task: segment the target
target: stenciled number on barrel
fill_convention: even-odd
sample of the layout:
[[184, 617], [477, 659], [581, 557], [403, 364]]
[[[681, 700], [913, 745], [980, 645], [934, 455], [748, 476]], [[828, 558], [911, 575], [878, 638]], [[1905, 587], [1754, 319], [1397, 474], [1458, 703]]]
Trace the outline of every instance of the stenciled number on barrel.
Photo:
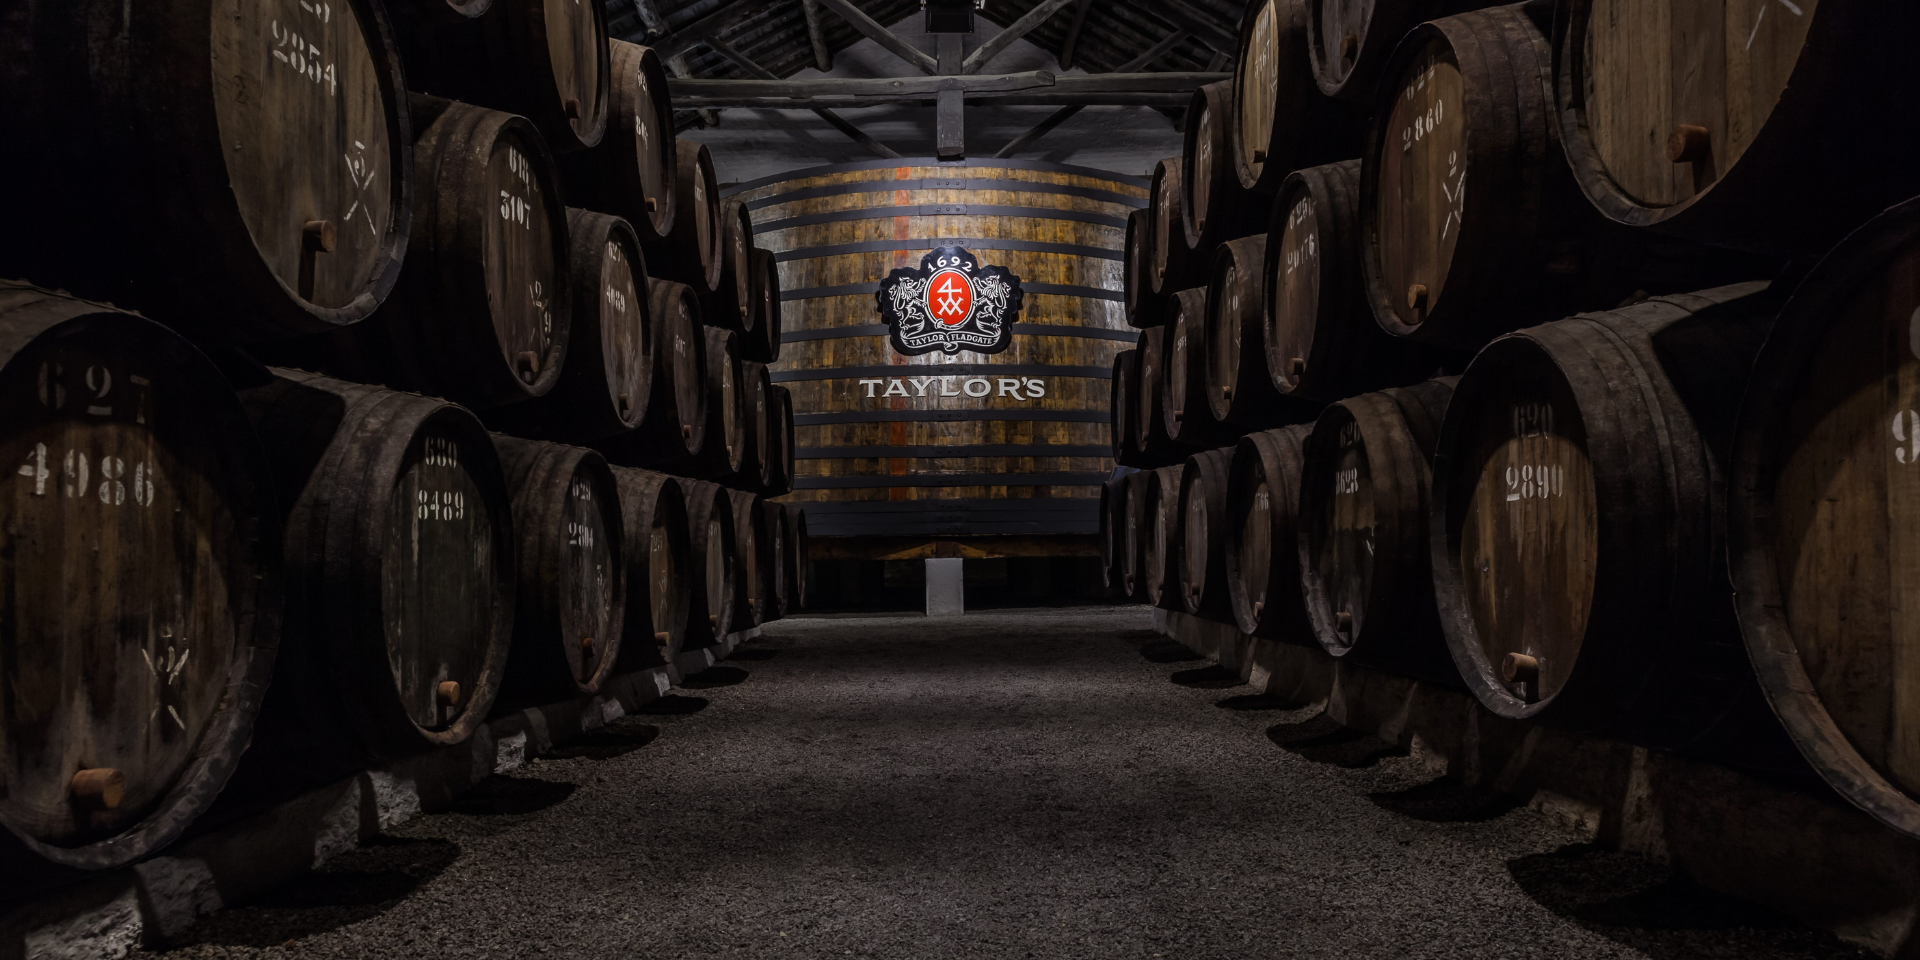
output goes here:
[[[1503, 471], [1507, 487], [1506, 502], [1515, 502], [1523, 500], [1564, 496], [1564, 467], [1542, 463], [1509, 466]], [[1526, 440], [1547, 437], [1553, 433], [1553, 409], [1550, 404], [1534, 402], [1515, 404], [1512, 409], [1513, 436], [1516, 447], [1522, 446]]]
[[[456, 490], [431, 490], [422, 488], [416, 491], [416, 515], [419, 520], [432, 519], [454, 521], [465, 519], [464, 493]], [[443, 437], [427, 437], [424, 443], [423, 465], [431, 467], [460, 468], [458, 442], [452, 439]]]
[[[1292, 248], [1284, 252], [1287, 274], [1291, 274], [1296, 270], [1317, 257], [1317, 231], [1310, 231], [1296, 239]], [[1311, 196], [1306, 196], [1295, 204], [1288, 217], [1288, 232], [1296, 229], [1314, 215], [1314, 206]]]
[[1898, 445], [1894, 447], [1894, 457], [1898, 463], [1909, 464], [1920, 462], [1920, 414], [1912, 410], [1903, 410], [1895, 412], [1892, 423], [1892, 434]]
[[[330, 96], [337, 96], [338, 81], [335, 63], [324, 59], [325, 55], [319, 45], [300, 36], [291, 25], [284, 26], [276, 19], [269, 23], [274, 42], [272, 50], [273, 57], [316, 84], [325, 84]], [[299, 5], [308, 13], [320, 20], [323, 25], [331, 22], [331, 4], [326, 2], [313, 3], [308, 0], [302, 0]]]

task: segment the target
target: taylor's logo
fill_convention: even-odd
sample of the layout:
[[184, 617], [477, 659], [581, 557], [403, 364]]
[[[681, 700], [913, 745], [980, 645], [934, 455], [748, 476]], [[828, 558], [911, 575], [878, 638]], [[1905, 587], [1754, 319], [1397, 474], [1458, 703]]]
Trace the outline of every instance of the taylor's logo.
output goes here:
[[944, 246], [927, 253], [918, 269], [896, 269], [880, 284], [876, 297], [881, 315], [888, 324], [893, 348], [901, 354], [916, 355], [941, 350], [951, 353], [966, 349], [982, 353], [999, 353], [1011, 344], [1011, 325], [1017, 318], [1024, 299], [1019, 278], [1002, 266], [980, 266], [972, 253], [958, 246]]

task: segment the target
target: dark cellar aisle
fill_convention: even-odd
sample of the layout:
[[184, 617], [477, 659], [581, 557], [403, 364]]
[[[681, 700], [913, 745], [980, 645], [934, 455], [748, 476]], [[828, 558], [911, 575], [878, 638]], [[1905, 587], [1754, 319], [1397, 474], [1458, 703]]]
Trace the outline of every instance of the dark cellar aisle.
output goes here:
[[451, 812], [421, 818], [255, 905], [212, 916], [167, 957], [797, 957], [965, 958], [1496, 957], [1859, 957], [1831, 938], [1675, 880], [1635, 857], [1592, 849], [1543, 815], [1458, 795], [1413, 759], [1385, 754], [1378, 742], [1333, 730], [1308, 712], [1273, 709], [1222, 673], [1152, 634], [1147, 610], [1137, 607], [1002, 612], [937, 622], [915, 617], [804, 618], [776, 623], [732, 660], [606, 734], [481, 785]]

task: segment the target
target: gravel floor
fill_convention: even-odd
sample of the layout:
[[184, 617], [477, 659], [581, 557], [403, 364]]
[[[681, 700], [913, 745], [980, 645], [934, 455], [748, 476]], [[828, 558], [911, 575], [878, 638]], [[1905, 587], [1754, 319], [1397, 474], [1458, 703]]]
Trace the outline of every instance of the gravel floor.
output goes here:
[[1382, 743], [1264, 703], [1235, 679], [1152, 634], [1142, 608], [1006, 611], [935, 623], [914, 616], [787, 620], [651, 712], [474, 790], [451, 812], [421, 818], [257, 904], [207, 918], [171, 956], [699, 958], [1220, 958], [1639, 957], [1820, 958], [1861, 956], [1829, 937], [1675, 879], [1637, 858], [1587, 847], [1537, 813], [1459, 792]]

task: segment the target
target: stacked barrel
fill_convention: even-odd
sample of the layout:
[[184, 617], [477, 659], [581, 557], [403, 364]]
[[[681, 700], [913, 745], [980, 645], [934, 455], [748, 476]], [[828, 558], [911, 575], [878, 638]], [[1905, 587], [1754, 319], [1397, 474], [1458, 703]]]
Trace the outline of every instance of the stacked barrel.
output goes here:
[[[152, 854], [219, 802], [239, 811], [394, 758], [466, 740], [487, 718], [524, 706], [602, 693], [617, 674], [664, 665], [798, 608], [805, 574], [805, 518], [770, 499], [792, 488], [791, 404], [765, 368], [779, 356], [778, 281], [741, 205], [721, 201], [705, 147], [674, 139], [664, 73], [653, 50], [608, 39], [602, 3], [554, 0], [217, 4], [93, 1], [31, 6], [0, 37], [12, 82], [0, 112], [12, 143], [0, 166], [21, 191], [0, 245], [0, 431], [12, 484], [1, 508], [0, 586], [10, 627], [1, 637], [0, 896], [40, 882], [50, 869], [104, 869]], [[98, 58], [86, 38], [99, 22], [150, 40]]]
[[1920, 721], [1904, 663], [1920, 663], [1920, 635], [1903, 628], [1904, 595], [1920, 586], [1899, 545], [1920, 516], [1904, 511], [1902, 480], [1920, 459], [1919, 211], [1920, 171], [1897, 160], [1920, 136], [1902, 124], [1892, 149], [1861, 158], [1818, 146], [1920, 88], [1920, 69], [1893, 47], [1920, 16], [1911, 6], [1692, 2], [1626, 16], [1614, 2], [1352, 4], [1337, 0], [1255, 0], [1246, 11], [1235, 78], [1193, 96], [1184, 154], [1158, 164], [1150, 206], [1128, 222], [1124, 304], [1141, 342], [1113, 364], [1115, 459], [1139, 471], [1108, 482], [1101, 512], [1108, 579], [1131, 598], [1384, 671], [1469, 689], [1493, 713], [1775, 771], [1814, 769], [1870, 814], [1920, 837]]

